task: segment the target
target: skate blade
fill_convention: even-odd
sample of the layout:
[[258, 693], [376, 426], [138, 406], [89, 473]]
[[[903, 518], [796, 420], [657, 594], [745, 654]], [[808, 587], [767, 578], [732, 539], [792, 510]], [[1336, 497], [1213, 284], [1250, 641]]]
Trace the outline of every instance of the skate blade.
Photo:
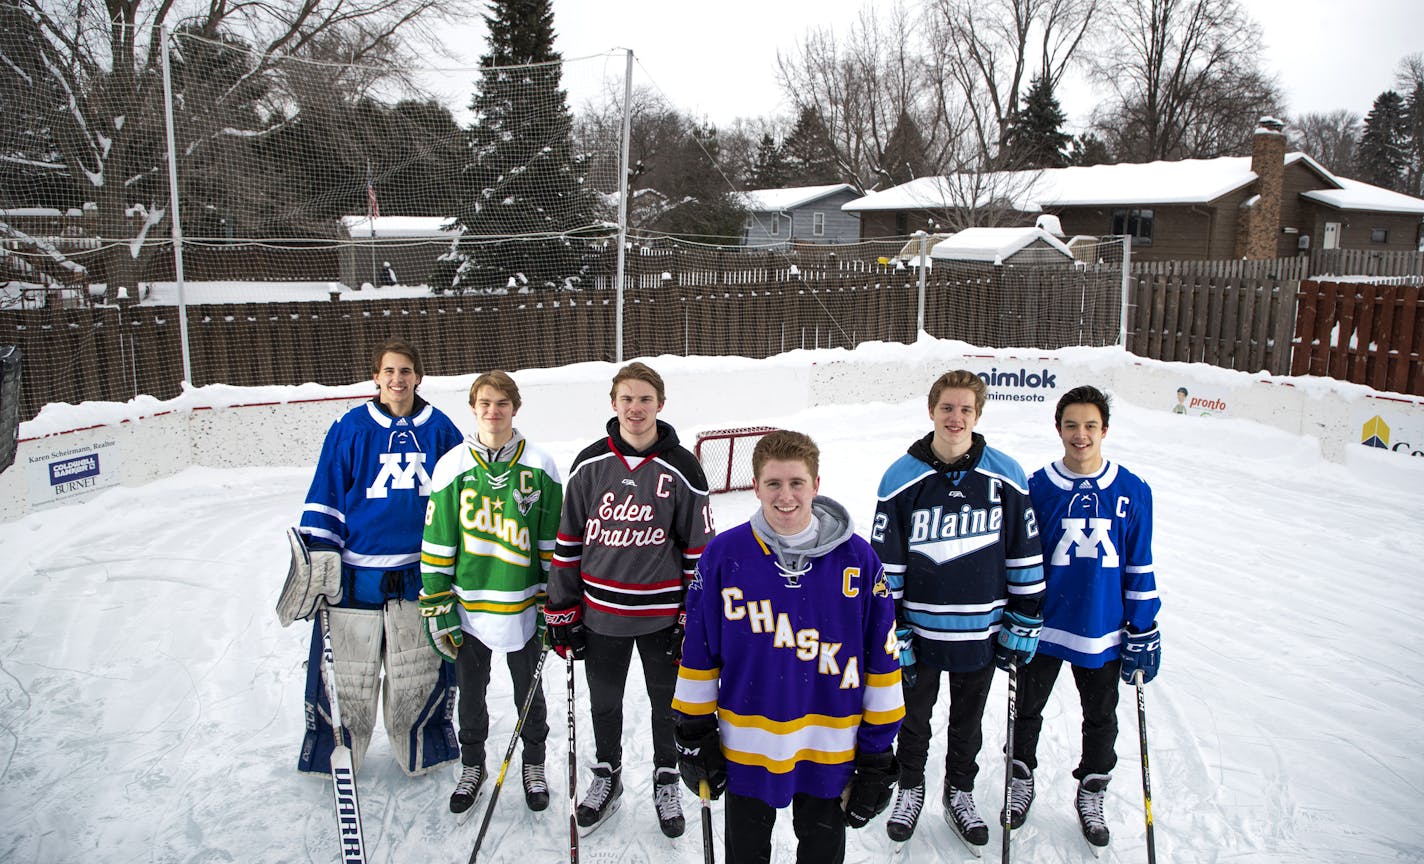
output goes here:
[[602, 819], [588, 826], [579, 826], [579, 833], [581, 837], [590, 835], [607, 822], [618, 812], [621, 807], [621, 796], [612, 802], [609, 808]]

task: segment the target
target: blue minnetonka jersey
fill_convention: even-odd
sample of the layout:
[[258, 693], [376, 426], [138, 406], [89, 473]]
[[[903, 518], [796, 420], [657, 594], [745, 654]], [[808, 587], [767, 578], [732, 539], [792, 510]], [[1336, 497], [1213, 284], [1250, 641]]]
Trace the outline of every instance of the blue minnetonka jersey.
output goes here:
[[893, 604], [877, 558], [865, 540], [847, 532], [835, 547], [806, 559], [802, 568], [779, 567], [777, 555], [748, 522], [714, 538], [705, 549], [687, 593], [687, 629], [673, 708], [687, 716], [716, 715], [727, 766], [728, 789], [780, 808], [799, 792], [822, 798], [838, 798], [852, 777], [856, 752], [881, 753], [891, 749], [905, 710], [895, 643]]
[[1153, 514], [1149, 484], [1118, 464], [1106, 460], [1096, 475], [1076, 475], [1058, 461], [1036, 471], [1028, 485], [1044, 539], [1046, 588], [1044, 620], [1038, 651], [1082, 667], [1098, 668], [1120, 656], [1121, 629], [1129, 625], [1138, 631], [1149, 629], [1161, 609], [1151, 551]]
[[1040, 613], [1044, 588], [1040, 540], [1023, 470], [1013, 459], [986, 444], [977, 432], [970, 452], [951, 468], [936, 458], [930, 446], [932, 434], [916, 442], [882, 475], [871, 541], [885, 568], [902, 626], [909, 626], [916, 635], [917, 661], [952, 673], [981, 670], [994, 659], [994, 641], [1006, 606], [1030, 617]]
[[440, 455], [461, 444], [464, 437], [446, 415], [418, 398], [414, 415], [396, 418], [381, 411], [374, 400], [351, 409], [333, 424], [326, 436], [298, 529], [313, 541], [340, 548], [344, 565], [357, 569], [392, 570], [415, 566], [419, 560], [426, 507], [431, 485], [429, 475]]

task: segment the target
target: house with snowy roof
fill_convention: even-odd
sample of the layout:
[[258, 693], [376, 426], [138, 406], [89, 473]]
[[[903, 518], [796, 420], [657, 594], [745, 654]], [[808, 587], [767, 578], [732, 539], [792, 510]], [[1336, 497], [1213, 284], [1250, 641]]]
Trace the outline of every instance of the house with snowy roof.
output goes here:
[[1057, 216], [1066, 235], [1130, 235], [1135, 260], [1179, 260], [1264, 259], [1290, 257], [1318, 247], [1412, 252], [1424, 244], [1424, 200], [1334, 175], [1306, 154], [1286, 151], [1282, 122], [1264, 117], [1254, 134], [1252, 156], [926, 177], [849, 201], [842, 209], [861, 218], [862, 238], [901, 237], [947, 224], [949, 213], [969, 209], [995, 209], [1012, 221], [1032, 221], [1039, 213]]
[[858, 214], [843, 209], [844, 204], [861, 197], [859, 191], [848, 183], [827, 185], [754, 190], [742, 192], [741, 201], [748, 214], [743, 243], [748, 246], [759, 246], [800, 243], [853, 243], [861, 239], [860, 220]]
[[421, 285], [429, 282], [439, 256], [447, 251], [461, 233], [451, 217], [377, 216], [347, 215], [339, 218], [340, 237], [355, 242], [344, 244], [338, 249], [340, 282], [356, 289], [366, 283], [379, 286], [389, 284]]

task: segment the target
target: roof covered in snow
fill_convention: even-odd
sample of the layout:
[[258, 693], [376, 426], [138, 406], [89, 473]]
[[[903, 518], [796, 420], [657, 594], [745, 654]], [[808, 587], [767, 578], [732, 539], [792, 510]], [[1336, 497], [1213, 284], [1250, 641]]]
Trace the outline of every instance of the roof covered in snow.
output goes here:
[[1358, 181], [1345, 178], [1336, 178], [1343, 188], [1332, 190], [1316, 190], [1304, 193], [1302, 197], [1342, 210], [1383, 212], [1424, 215], [1424, 200]]
[[997, 264], [1036, 244], [1045, 257], [1053, 258], [1060, 255], [1072, 261], [1073, 253], [1061, 240], [1039, 227], [972, 227], [960, 231], [936, 243], [931, 249], [929, 255], [932, 260], [983, 261]]
[[453, 217], [418, 217], [396, 216], [370, 218], [366, 216], [343, 216], [340, 220], [342, 226], [351, 238], [371, 238], [373, 226], [375, 237], [382, 238], [449, 237], [456, 230], [450, 227], [453, 223]]
[[[1258, 178], [1251, 168], [1250, 156], [1210, 159], [1132, 163], [1024, 171], [925, 177], [848, 202], [843, 208], [850, 212], [1000, 205], [1007, 205], [1021, 212], [1076, 206], [1144, 204], [1170, 205], [1206, 204], [1254, 182]], [[1300, 163], [1314, 171], [1326, 182], [1344, 190], [1346, 181], [1336, 177], [1304, 153], [1287, 153], [1284, 165]]]
[[858, 190], [849, 184], [832, 184], [828, 185], [751, 190], [742, 193], [743, 205], [749, 210], [755, 212], [765, 212], [790, 210], [835, 194], [846, 192], [853, 194]]

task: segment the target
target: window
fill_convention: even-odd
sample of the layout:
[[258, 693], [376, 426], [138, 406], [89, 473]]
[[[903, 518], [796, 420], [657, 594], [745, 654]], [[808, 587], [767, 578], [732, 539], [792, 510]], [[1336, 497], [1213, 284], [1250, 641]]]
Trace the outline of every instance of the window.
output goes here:
[[1127, 235], [1131, 237], [1133, 245], [1152, 245], [1153, 239], [1153, 209], [1120, 209], [1113, 211], [1111, 234], [1118, 235]]
[[1372, 228], [1370, 231], [1370, 243], [1388, 243], [1388, 229], [1384, 228]]
[[780, 219], [779, 214], [772, 214], [770, 218], [770, 223], [769, 234], [773, 236], [779, 235], [780, 231]]
[[813, 236], [824, 236], [825, 232], [825, 214], [822, 212], [813, 212]]

